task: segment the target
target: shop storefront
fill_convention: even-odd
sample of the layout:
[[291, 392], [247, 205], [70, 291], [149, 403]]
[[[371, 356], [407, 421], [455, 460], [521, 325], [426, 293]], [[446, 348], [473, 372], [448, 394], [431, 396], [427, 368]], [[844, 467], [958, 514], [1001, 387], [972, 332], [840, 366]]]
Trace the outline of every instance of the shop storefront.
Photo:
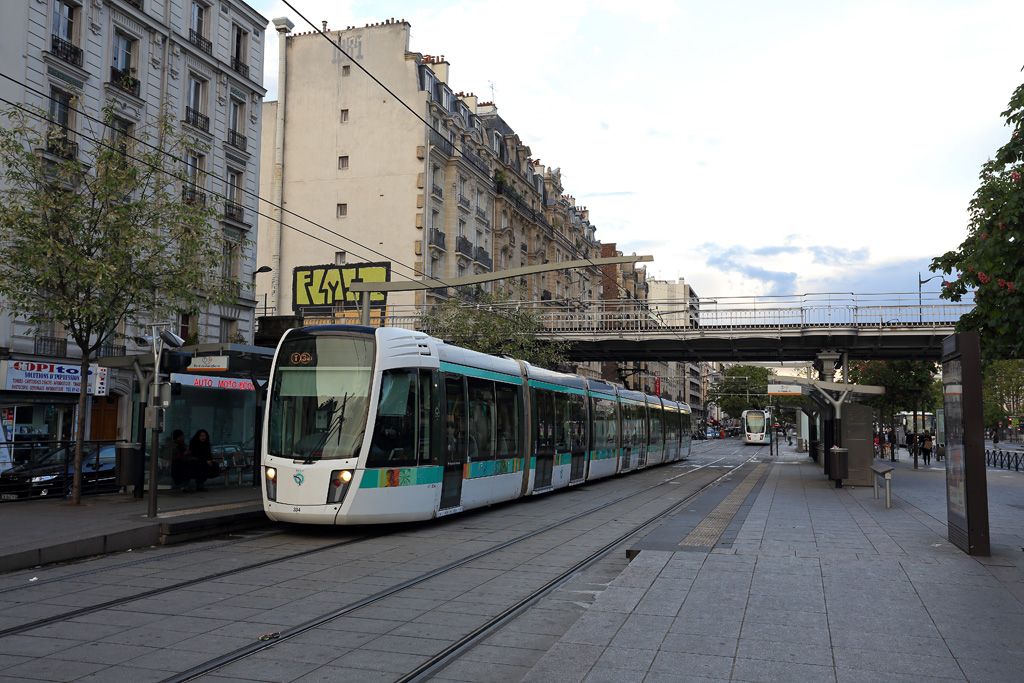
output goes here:
[[[37, 360], [11, 360], [0, 361], [0, 471], [23, 461], [74, 438], [80, 385], [80, 369], [79, 365]], [[88, 404], [91, 409], [94, 404], [101, 410], [112, 402], [116, 403], [116, 396], [109, 395], [108, 369], [93, 364], [90, 368], [88, 384]], [[86, 438], [96, 438], [87, 430]]]
[[[159, 438], [158, 463], [159, 485], [169, 487], [172, 483], [169, 456], [172, 450], [170, 445], [175, 429], [184, 432], [186, 444], [202, 429], [209, 434], [214, 459], [225, 469], [222, 484], [251, 484], [253, 463], [258, 459], [258, 438], [261, 391], [268, 375], [274, 349], [232, 344], [207, 344], [164, 352], [162, 379], [170, 382], [170, 400], [164, 414], [164, 426]], [[131, 409], [132, 441], [142, 445], [146, 452], [142, 472], [148, 472], [148, 459], [151, 448], [151, 432], [144, 427], [144, 406], [137, 381]], [[152, 379], [152, 355], [103, 359], [104, 365], [126, 369], [134, 367], [148, 389]]]

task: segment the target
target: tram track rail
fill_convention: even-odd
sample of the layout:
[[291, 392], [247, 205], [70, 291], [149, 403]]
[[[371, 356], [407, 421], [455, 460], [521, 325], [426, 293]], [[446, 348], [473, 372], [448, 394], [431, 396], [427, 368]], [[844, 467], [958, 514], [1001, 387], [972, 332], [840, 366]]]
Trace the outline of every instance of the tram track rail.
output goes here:
[[[324, 545], [280, 556], [236, 566], [132, 594], [118, 597], [64, 612], [0, 629], [0, 638], [22, 634], [39, 628], [125, 605], [140, 600], [170, 593], [244, 572], [260, 569], [385, 536], [408, 529], [407, 525], [396, 525], [379, 529], [379, 533], [360, 535]], [[455, 562], [459, 566], [509, 546], [650, 491], [701, 470], [715, 465], [741, 449], [736, 449], [730, 454], [686, 470], [682, 473], [622, 495], [569, 517], [505, 542], [499, 546], [484, 550]], [[90, 569], [59, 577], [52, 577], [42, 582], [0, 588], [0, 594], [18, 591], [30, 591], [35, 587], [122, 568], [141, 565], [153, 561], [218, 549], [253, 540], [252, 536], [219, 544], [213, 547], [196, 548], [157, 557], [134, 560], [100, 568]], [[456, 567], [451, 562], [427, 577], [418, 577], [417, 584]], [[389, 595], [409, 587], [402, 582], [396, 590], [393, 586]], [[387, 596], [374, 594], [363, 600], [380, 600]], [[348, 606], [339, 609], [354, 611], [364, 605]], [[261, 538], [285, 532], [274, 531], [255, 538]], [[645, 468], [629, 474], [657, 471]], [[462, 517], [452, 517], [449, 521], [453, 522]], [[593, 483], [601, 483], [609, 480], [599, 480]], [[524, 501], [516, 500], [512, 504]]]
[[[729, 456], [723, 456], [656, 483], [582, 511], [428, 571], [363, 598], [334, 609], [281, 632], [269, 634], [262, 639], [196, 665], [187, 670], [164, 679], [161, 683], [183, 683], [194, 680], [269, 649], [339, 618], [384, 600], [404, 591], [478, 560], [572, 522], [715, 465]], [[460, 639], [399, 680], [420, 680], [442, 667], [481, 639], [566, 581], [578, 572], [599, 560], [624, 541], [646, 529], [690, 502], [696, 497], [756, 458], [761, 449], [757, 453], [701, 486], [696, 490], [645, 520], [588, 555], [495, 617], [491, 618], [468, 635]]]

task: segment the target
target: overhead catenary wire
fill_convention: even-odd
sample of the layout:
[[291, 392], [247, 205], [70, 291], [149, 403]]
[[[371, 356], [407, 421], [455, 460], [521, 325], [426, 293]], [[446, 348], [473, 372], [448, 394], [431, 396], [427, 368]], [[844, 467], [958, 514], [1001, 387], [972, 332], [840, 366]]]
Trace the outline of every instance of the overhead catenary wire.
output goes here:
[[[418, 269], [332, 229], [314, 220], [273, 202], [250, 190], [238, 186], [239, 191], [246, 195], [319, 228], [371, 254], [388, 260], [410, 271], [418, 276], [428, 277], [441, 283], [448, 287], [452, 287], [441, 278], [427, 275]], [[67, 125], [15, 102], [0, 97], [1, 101], [49, 123], [62, 128], [69, 133], [105, 147], [112, 149], [111, 145], [101, 138], [92, 137], [71, 129]], [[184, 164], [186, 160], [144, 139], [118, 131], [124, 137], [167, 156], [172, 160]], [[19, 85], [39, 96], [55, 102], [56, 98], [0, 71], [0, 77]], [[341, 246], [318, 237], [280, 220], [281, 225], [337, 249], [341, 249]], [[106, 128], [111, 128], [110, 123], [77, 108], [69, 107], [77, 115], [100, 124]], [[227, 183], [227, 179], [210, 172], [202, 171], [205, 176]], [[212, 190], [207, 190], [210, 194], [223, 199], [234, 200], [225, 194]], [[274, 217], [257, 209], [255, 213], [266, 218], [277, 221]], [[411, 281], [417, 280], [413, 277], [396, 272], [395, 274]], [[370, 258], [363, 254], [353, 252], [358, 258]], [[139, 163], [145, 163], [142, 159], [128, 156]]]
[[[431, 131], [443, 137], [443, 133], [433, 126], [430, 122], [364, 66], [356, 60], [335, 41], [331, 39], [327, 32], [319, 28], [295, 7], [290, 0], [282, 0], [283, 3], [311, 27], [312, 31], [324, 38], [332, 47], [343, 55], [353, 64], [420, 121]], [[565, 248], [581, 260], [586, 260], [599, 274], [602, 268], [596, 264], [588, 257], [580, 253], [575, 247], [570, 244]], [[452, 147], [464, 154], [465, 144], [452, 142]], [[630, 296], [629, 292], [617, 280], [615, 284], [620, 292]]]

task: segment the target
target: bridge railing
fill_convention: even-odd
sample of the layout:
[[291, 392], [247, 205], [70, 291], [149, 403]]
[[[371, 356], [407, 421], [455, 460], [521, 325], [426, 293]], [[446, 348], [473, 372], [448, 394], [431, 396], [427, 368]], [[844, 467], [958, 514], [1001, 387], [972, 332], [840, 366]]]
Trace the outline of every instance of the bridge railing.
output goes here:
[[[851, 293], [818, 293], [795, 296], [723, 297], [699, 300], [552, 300], [511, 302], [499, 305], [465, 303], [501, 313], [505, 309], [527, 308], [536, 312], [543, 326], [553, 334], [651, 333], [659, 330], [683, 333], [738, 328], [742, 329], [785, 330], [804, 328], [837, 327], [921, 328], [948, 327], [973, 308], [973, 300], [953, 303], [942, 299], [935, 293], [922, 294], [920, 302], [916, 293], [855, 294]], [[377, 324], [419, 329], [426, 310], [421, 306], [403, 306], [389, 305], [383, 318], [373, 320]]]

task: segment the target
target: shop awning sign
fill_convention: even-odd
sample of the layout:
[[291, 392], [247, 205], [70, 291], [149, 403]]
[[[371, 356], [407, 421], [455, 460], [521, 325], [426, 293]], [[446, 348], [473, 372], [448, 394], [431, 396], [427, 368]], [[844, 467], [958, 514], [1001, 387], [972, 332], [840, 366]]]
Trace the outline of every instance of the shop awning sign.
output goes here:
[[171, 383], [178, 383], [184, 386], [205, 389], [237, 390], [246, 391], [255, 391], [256, 387], [250, 379], [215, 376], [192, 375], [181, 373], [171, 373]]
[[[77, 394], [80, 390], [80, 366], [41, 361], [16, 360], [3, 361], [2, 373], [3, 377], [2, 389], [10, 391], [27, 391]], [[108, 369], [91, 363], [89, 370], [87, 393], [96, 396], [106, 396], [108, 392]]]
[[229, 368], [229, 357], [225, 355], [219, 355], [217, 356], [197, 356], [192, 358], [187, 370], [189, 372], [226, 372]]

